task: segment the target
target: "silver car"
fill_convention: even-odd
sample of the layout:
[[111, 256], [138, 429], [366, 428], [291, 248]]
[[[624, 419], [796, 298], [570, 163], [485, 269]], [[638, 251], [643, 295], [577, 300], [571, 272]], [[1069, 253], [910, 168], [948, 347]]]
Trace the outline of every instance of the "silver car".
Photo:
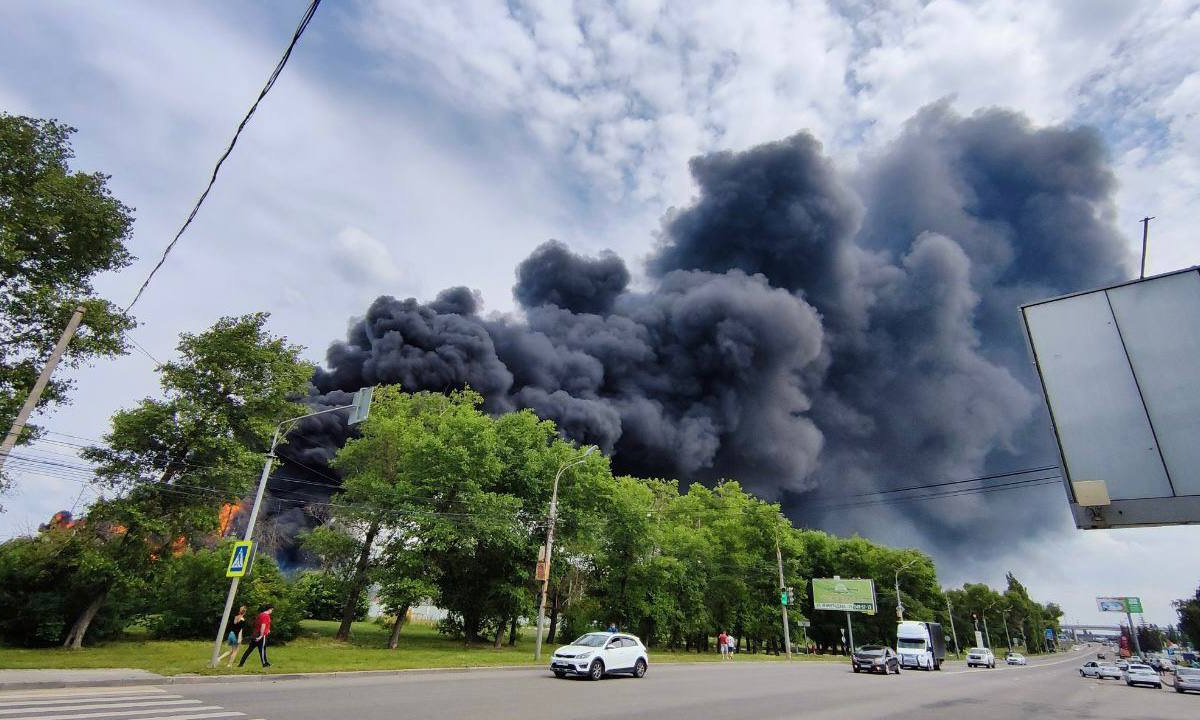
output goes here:
[[1182, 693], [1186, 691], [1200, 691], [1200, 669], [1180, 667], [1174, 669], [1173, 682], [1176, 692]]
[[1114, 679], [1122, 679], [1122, 674], [1121, 670], [1111, 663], [1099, 663], [1095, 661], [1088, 661], [1079, 670], [1081, 677], [1093, 677], [1099, 679], [1109, 678]]
[[1130, 663], [1124, 672], [1124, 679], [1127, 685], [1131, 686], [1144, 684], [1161, 689], [1162, 685], [1161, 677], [1157, 673], [1151, 666], [1139, 663]]

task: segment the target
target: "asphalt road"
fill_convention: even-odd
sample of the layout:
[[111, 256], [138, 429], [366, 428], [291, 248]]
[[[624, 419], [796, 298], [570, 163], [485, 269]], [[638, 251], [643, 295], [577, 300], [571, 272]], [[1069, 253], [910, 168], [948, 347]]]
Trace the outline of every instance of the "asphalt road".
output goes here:
[[653, 666], [645, 679], [613, 678], [598, 682], [556, 679], [547, 672], [528, 670], [499, 670], [462, 673], [416, 673], [399, 677], [316, 679], [237, 684], [212, 684], [148, 688], [46, 691], [39, 693], [0, 693], [0, 720], [328, 720], [364, 720], [484, 718], [488, 720], [546, 718], [653, 718], [659, 720], [802, 718], [816, 720], [853, 718], [940, 717], [976, 720], [1027, 718], [1195, 718], [1200, 710], [1200, 694], [1180, 695], [1169, 689], [1131, 688], [1118, 681], [1080, 678], [1077, 668], [1090, 653], [1034, 659], [1029, 666], [971, 670], [951, 662], [940, 672], [906, 671], [898, 676], [855, 675], [846, 664], [736, 662], [719, 664]]

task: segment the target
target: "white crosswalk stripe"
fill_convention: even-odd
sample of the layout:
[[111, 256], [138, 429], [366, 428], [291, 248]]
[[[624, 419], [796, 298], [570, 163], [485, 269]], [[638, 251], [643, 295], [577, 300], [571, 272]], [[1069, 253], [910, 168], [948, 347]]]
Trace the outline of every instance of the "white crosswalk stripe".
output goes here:
[[[11, 701], [0, 701], [0, 708], [46, 705], [52, 705], [78, 703], [84, 700], [94, 703], [104, 703], [145, 700], [163, 700], [178, 699], [183, 696], [161, 693], [142, 693], [132, 695], [97, 696], [84, 698], [76, 695], [70, 697], [49, 699], [39, 698]], [[0, 713], [6, 711], [0, 709]]]
[[152, 688], [116, 690], [89, 689], [83, 690], [18, 693], [0, 693], [0, 720], [214, 720], [218, 718], [245, 718], [245, 713], [229, 710], [217, 705], [205, 705], [202, 701]]
[[[90, 710], [114, 708], [112, 707], [130, 708], [147, 707], [165, 705], [179, 705], [198, 704], [202, 701], [190, 699], [164, 700], [155, 699], [151, 700], [141, 700], [134, 702], [115, 702], [107, 699], [101, 702], [93, 702], [85, 704], [50, 706], [45, 707], [46, 711]], [[0, 717], [26, 712], [32, 708], [26, 707], [12, 708], [0, 709]]]

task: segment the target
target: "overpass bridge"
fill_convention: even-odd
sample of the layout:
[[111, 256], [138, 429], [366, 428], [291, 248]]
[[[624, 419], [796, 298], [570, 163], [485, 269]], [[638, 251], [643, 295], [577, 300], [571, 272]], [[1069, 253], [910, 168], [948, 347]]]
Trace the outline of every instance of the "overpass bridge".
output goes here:
[[1060, 624], [1061, 633], [1076, 641], [1089, 642], [1095, 641], [1116, 640], [1121, 636], [1121, 625], [1095, 625], [1073, 624]]

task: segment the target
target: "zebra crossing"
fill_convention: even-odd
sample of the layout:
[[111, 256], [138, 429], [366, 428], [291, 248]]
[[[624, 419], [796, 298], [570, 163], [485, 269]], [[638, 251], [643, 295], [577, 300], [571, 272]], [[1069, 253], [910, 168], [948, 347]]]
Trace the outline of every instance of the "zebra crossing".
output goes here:
[[86, 688], [78, 690], [64, 690], [0, 693], [0, 720], [212, 720], [246, 718], [246, 713], [230, 710], [223, 707], [156, 688]]

